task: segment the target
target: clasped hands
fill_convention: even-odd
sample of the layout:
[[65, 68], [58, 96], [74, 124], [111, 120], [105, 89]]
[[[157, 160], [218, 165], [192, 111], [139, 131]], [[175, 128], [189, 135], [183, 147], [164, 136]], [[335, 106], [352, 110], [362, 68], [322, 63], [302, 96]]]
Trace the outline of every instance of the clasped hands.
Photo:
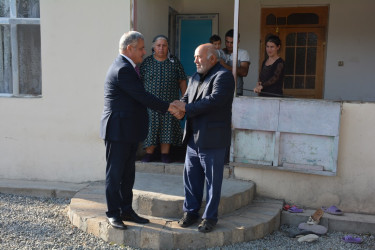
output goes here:
[[169, 104], [169, 106], [168, 111], [178, 119], [180, 120], [181, 119], [185, 116], [185, 103], [177, 100], [176, 100]]
[[257, 82], [257, 84], [255, 88], [252, 90], [256, 93], [260, 93], [262, 91], [263, 87], [261, 84], [261, 82]]

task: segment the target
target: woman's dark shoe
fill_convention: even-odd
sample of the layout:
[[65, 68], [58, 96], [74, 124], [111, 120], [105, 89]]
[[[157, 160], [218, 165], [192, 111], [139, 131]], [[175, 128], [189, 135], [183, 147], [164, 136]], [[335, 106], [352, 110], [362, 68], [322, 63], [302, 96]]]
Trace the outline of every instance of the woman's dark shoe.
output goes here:
[[196, 215], [189, 213], [185, 212], [183, 216], [178, 222], [179, 225], [184, 228], [187, 227], [188, 227], [192, 225], [197, 221], [199, 217]]
[[161, 154], [161, 161], [164, 163], [171, 163], [172, 161], [172, 159], [171, 159], [169, 154]]
[[155, 159], [154, 158], [153, 154], [146, 153], [142, 159], [141, 161], [144, 162], [151, 162]]

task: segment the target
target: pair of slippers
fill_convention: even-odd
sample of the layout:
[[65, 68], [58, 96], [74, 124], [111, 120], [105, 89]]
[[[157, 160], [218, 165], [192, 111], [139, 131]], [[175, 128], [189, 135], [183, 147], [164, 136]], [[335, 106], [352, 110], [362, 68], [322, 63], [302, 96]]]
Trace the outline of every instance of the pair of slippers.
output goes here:
[[322, 210], [327, 213], [329, 214], [336, 215], [343, 215], [343, 213], [340, 209], [333, 205], [334, 206], [327, 207], [329, 208], [325, 207], [322, 207]]

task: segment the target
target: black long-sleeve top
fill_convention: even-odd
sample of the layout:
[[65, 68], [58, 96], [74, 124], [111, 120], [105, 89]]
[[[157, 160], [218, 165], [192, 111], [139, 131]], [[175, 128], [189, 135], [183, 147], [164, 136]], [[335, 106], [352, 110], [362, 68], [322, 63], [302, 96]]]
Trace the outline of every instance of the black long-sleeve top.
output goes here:
[[263, 88], [261, 92], [258, 96], [274, 96], [272, 95], [268, 95], [262, 92], [264, 92], [282, 95], [283, 93], [283, 83], [285, 64], [284, 60], [280, 58], [278, 58], [273, 64], [266, 66], [265, 64], [267, 59], [263, 61], [261, 70], [259, 74], [259, 80], [262, 84]]

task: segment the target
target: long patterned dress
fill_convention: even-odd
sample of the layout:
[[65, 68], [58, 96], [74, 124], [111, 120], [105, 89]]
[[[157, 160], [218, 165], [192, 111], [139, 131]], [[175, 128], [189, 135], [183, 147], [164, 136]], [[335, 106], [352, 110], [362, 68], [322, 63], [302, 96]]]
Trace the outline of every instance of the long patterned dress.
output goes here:
[[[146, 91], [169, 103], [175, 100], [179, 100], [180, 87], [179, 82], [181, 80], [186, 80], [186, 76], [183, 67], [179, 60], [175, 57], [168, 58], [163, 61], [156, 60], [152, 54], [144, 60], [140, 67], [140, 74], [145, 86]], [[144, 143], [145, 148], [153, 145], [155, 146], [161, 143], [166, 144], [181, 145], [182, 133], [179, 120], [169, 113], [161, 114], [150, 109], [148, 109], [149, 121], [148, 135]]]

